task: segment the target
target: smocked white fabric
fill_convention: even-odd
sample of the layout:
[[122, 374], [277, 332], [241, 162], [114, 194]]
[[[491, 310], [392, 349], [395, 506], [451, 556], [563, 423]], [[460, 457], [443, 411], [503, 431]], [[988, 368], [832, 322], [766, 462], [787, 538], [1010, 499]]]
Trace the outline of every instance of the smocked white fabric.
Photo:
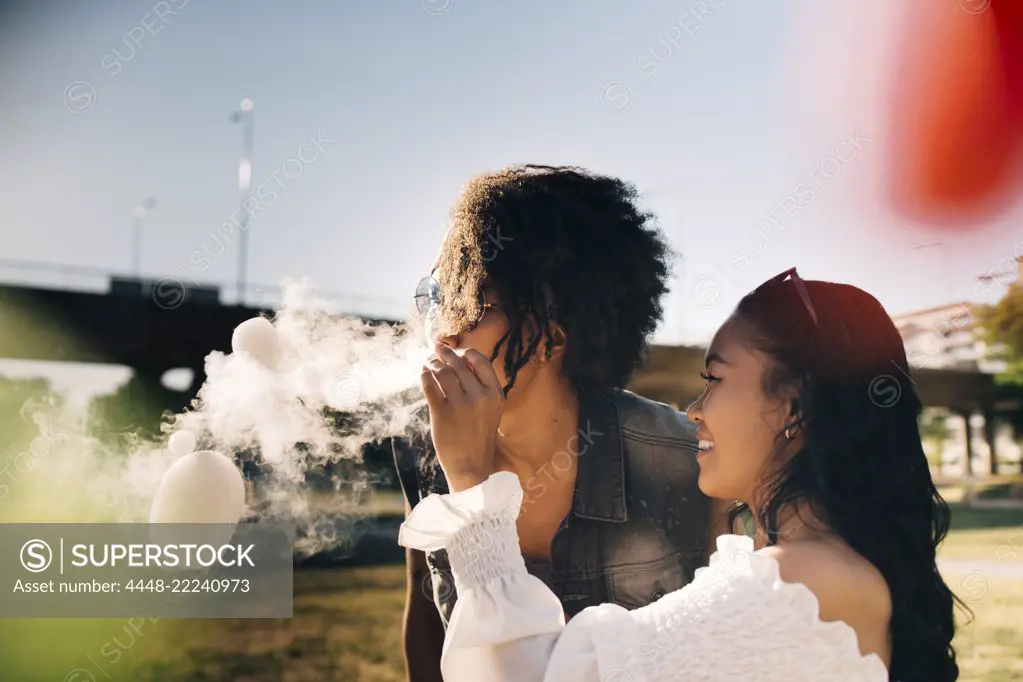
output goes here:
[[566, 625], [560, 601], [542, 582], [527, 572], [519, 548], [515, 522], [522, 500], [522, 490], [515, 474], [500, 471], [476, 487], [453, 494], [428, 496], [411, 513], [399, 532], [399, 544], [424, 551], [447, 549], [459, 598], [453, 611], [442, 652], [442, 672], [446, 682], [687, 682], [704, 681], [821, 682], [888, 682], [888, 673], [880, 657], [860, 655], [855, 632], [843, 622], [821, 622], [817, 599], [805, 585], [782, 582], [775, 558], [754, 551], [751, 538], [735, 535], [720, 536], [708, 567], [698, 569], [691, 584], [633, 612], [611, 603], [585, 609]]

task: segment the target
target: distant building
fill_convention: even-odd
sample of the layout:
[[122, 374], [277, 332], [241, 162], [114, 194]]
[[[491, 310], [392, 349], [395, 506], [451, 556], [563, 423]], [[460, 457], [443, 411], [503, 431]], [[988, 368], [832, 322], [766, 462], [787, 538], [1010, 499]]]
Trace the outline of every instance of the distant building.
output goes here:
[[[994, 375], [1004, 370], [1002, 363], [988, 359], [992, 350], [978, 337], [973, 305], [994, 303], [1006, 292], [1011, 281], [1023, 284], [1023, 256], [1003, 259], [997, 274], [993, 270], [978, 279], [986, 283], [977, 285], [977, 300], [970, 302], [960, 301], [892, 317], [905, 343], [908, 360], [913, 367], [981, 372]], [[1011, 267], [1007, 272], [1003, 266], [1007, 264]]]
[[976, 323], [971, 304], [966, 302], [957, 302], [892, 317], [904, 341], [908, 360], [912, 367], [981, 372], [993, 374], [1001, 370], [1000, 364], [986, 359], [991, 349], [976, 334]]
[[[980, 339], [972, 302], [956, 302], [891, 317], [904, 341], [907, 358], [917, 377], [931, 369], [944, 373], [941, 381], [950, 384], [962, 377], [962, 385], [968, 385], [970, 375], [987, 379], [1005, 369], [1004, 362], [989, 359], [993, 349]], [[999, 469], [997, 460], [1019, 466], [1023, 454], [1012, 436], [1009, 426], [999, 419], [1000, 413], [1020, 407], [989, 399], [969, 409], [942, 402], [930, 402], [931, 408], [943, 416], [948, 433], [944, 440], [925, 439], [925, 447], [939, 464], [939, 470], [969, 475], [986, 467], [993, 474]], [[1012, 275], [1011, 271], [1002, 277], [984, 277], [1004, 292]], [[1016, 258], [1016, 278], [1023, 282], [1023, 259]]]

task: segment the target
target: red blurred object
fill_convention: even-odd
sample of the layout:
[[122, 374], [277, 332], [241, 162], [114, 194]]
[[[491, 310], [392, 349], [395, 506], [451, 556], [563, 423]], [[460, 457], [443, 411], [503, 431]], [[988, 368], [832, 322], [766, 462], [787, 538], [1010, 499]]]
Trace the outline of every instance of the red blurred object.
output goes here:
[[898, 208], [914, 217], [941, 222], [978, 218], [999, 211], [1023, 189], [1019, 171], [1023, 136], [1023, 1], [1011, 0], [964, 0], [957, 2], [931, 0], [920, 5], [911, 26], [893, 100], [891, 160], [893, 197]]

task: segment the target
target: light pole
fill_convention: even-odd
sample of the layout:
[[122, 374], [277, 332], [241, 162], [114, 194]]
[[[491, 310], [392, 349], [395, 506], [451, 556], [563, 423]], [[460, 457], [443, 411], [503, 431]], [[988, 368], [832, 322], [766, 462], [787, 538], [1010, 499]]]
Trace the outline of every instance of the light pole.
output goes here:
[[253, 103], [251, 99], [246, 98], [239, 104], [239, 109], [231, 114], [230, 119], [233, 123], [241, 123], [243, 132], [243, 147], [239, 165], [238, 181], [240, 197], [240, 204], [239, 215], [240, 225], [238, 273], [238, 304], [242, 305], [245, 301], [246, 273], [247, 265], [248, 235], [247, 230], [250, 223], [250, 216], [246, 208], [246, 203], [252, 175], [252, 162], [253, 130], [252, 119]]
[[133, 209], [132, 261], [132, 269], [136, 279], [141, 279], [141, 235], [145, 219], [149, 212], [155, 208], [157, 201], [153, 198], [148, 198]]

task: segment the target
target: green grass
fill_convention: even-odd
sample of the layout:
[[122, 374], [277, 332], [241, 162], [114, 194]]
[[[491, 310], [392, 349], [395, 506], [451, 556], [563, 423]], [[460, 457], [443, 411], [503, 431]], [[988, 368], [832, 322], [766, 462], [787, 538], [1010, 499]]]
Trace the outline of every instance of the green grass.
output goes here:
[[[939, 557], [958, 560], [990, 561], [1005, 564], [1016, 561], [1014, 565], [1023, 566], [1023, 509], [973, 509], [960, 504], [952, 503], [952, 529], [945, 541], [939, 549]], [[1012, 559], [1015, 554], [1021, 555], [1018, 560]]]
[[[1023, 580], [992, 580], [986, 584], [991, 589], [974, 592], [974, 598], [963, 597], [975, 614], [975, 621], [960, 626], [954, 644], [956, 648], [961, 672], [960, 679], [966, 681], [1006, 682], [1023, 680], [1023, 634], [1020, 627], [1020, 616], [1023, 612]], [[955, 590], [956, 582], [953, 576], [949, 576], [950, 586]], [[971, 581], [971, 585], [977, 585], [976, 581]]]
[[[955, 502], [952, 506], [952, 531], [939, 550], [939, 559], [956, 561], [958, 570], [945, 572], [946, 582], [974, 613], [972, 623], [967, 615], [961, 613], [955, 644], [961, 671], [961, 679], [966, 681], [1005, 682], [1023, 680], [1023, 631], [1019, 624], [1023, 608], [1023, 524], [1023, 509], [972, 509]], [[1014, 579], [1008, 579], [1009, 574], [1015, 574]]]
[[[315, 682], [326, 680], [352, 682], [397, 682], [404, 680], [400, 627], [404, 596], [404, 569], [400, 565], [328, 571], [303, 571], [296, 573], [294, 619], [260, 620], [165, 620], [144, 624], [134, 639], [126, 628], [127, 620], [1, 620], [0, 647], [1, 679], [22, 682], [49, 681], [92, 682], [88, 676], [66, 677], [74, 667], [90, 671], [98, 682]], [[964, 681], [1006, 682], [1023, 680], [1023, 635], [1018, 620], [1023, 611], [1023, 580], [1000, 579], [996, 570], [1005, 566], [1023, 566], [1023, 510], [976, 510], [953, 504], [953, 529], [939, 556], [961, 563], [958, 570], [945, 575], [950, 586], [968, 603], [976, 618], [969, 624], [964, 613], [955, 643]], [[120, 658], [111, 663], [111, 642]]]
[[400, 625], [404, 602], [404, 570], [401, 565], [336, 571], [303, 571], [296, 574], [294, 618], [271, 620], [182, 620], [169, 622], [167, 640], [174, 655], [163, 661], [149, 661], [141, 664], [131, 679], [138, 682], [167, 682], [174, 680], [253, 682], [310, 682], [324, 680], [346, 680], [370, 682], [396, 682], [403, 679]]
[[[94, 682], [217, 682], [397, 682], [404, 679], [400, 626], [404, 602], [404, 566], [390, 566], [332, 571], [302, 571], [295, 574], [294, 618], [249, 620], [160, 620], [155, 623], [134, 621], [140, 633], [133, 635], [126, 620], [5, 620], [0, 638], [0, 680], [16, 682]], [[66, 677], [75, 669], [83, 670], [75, 677]]]

